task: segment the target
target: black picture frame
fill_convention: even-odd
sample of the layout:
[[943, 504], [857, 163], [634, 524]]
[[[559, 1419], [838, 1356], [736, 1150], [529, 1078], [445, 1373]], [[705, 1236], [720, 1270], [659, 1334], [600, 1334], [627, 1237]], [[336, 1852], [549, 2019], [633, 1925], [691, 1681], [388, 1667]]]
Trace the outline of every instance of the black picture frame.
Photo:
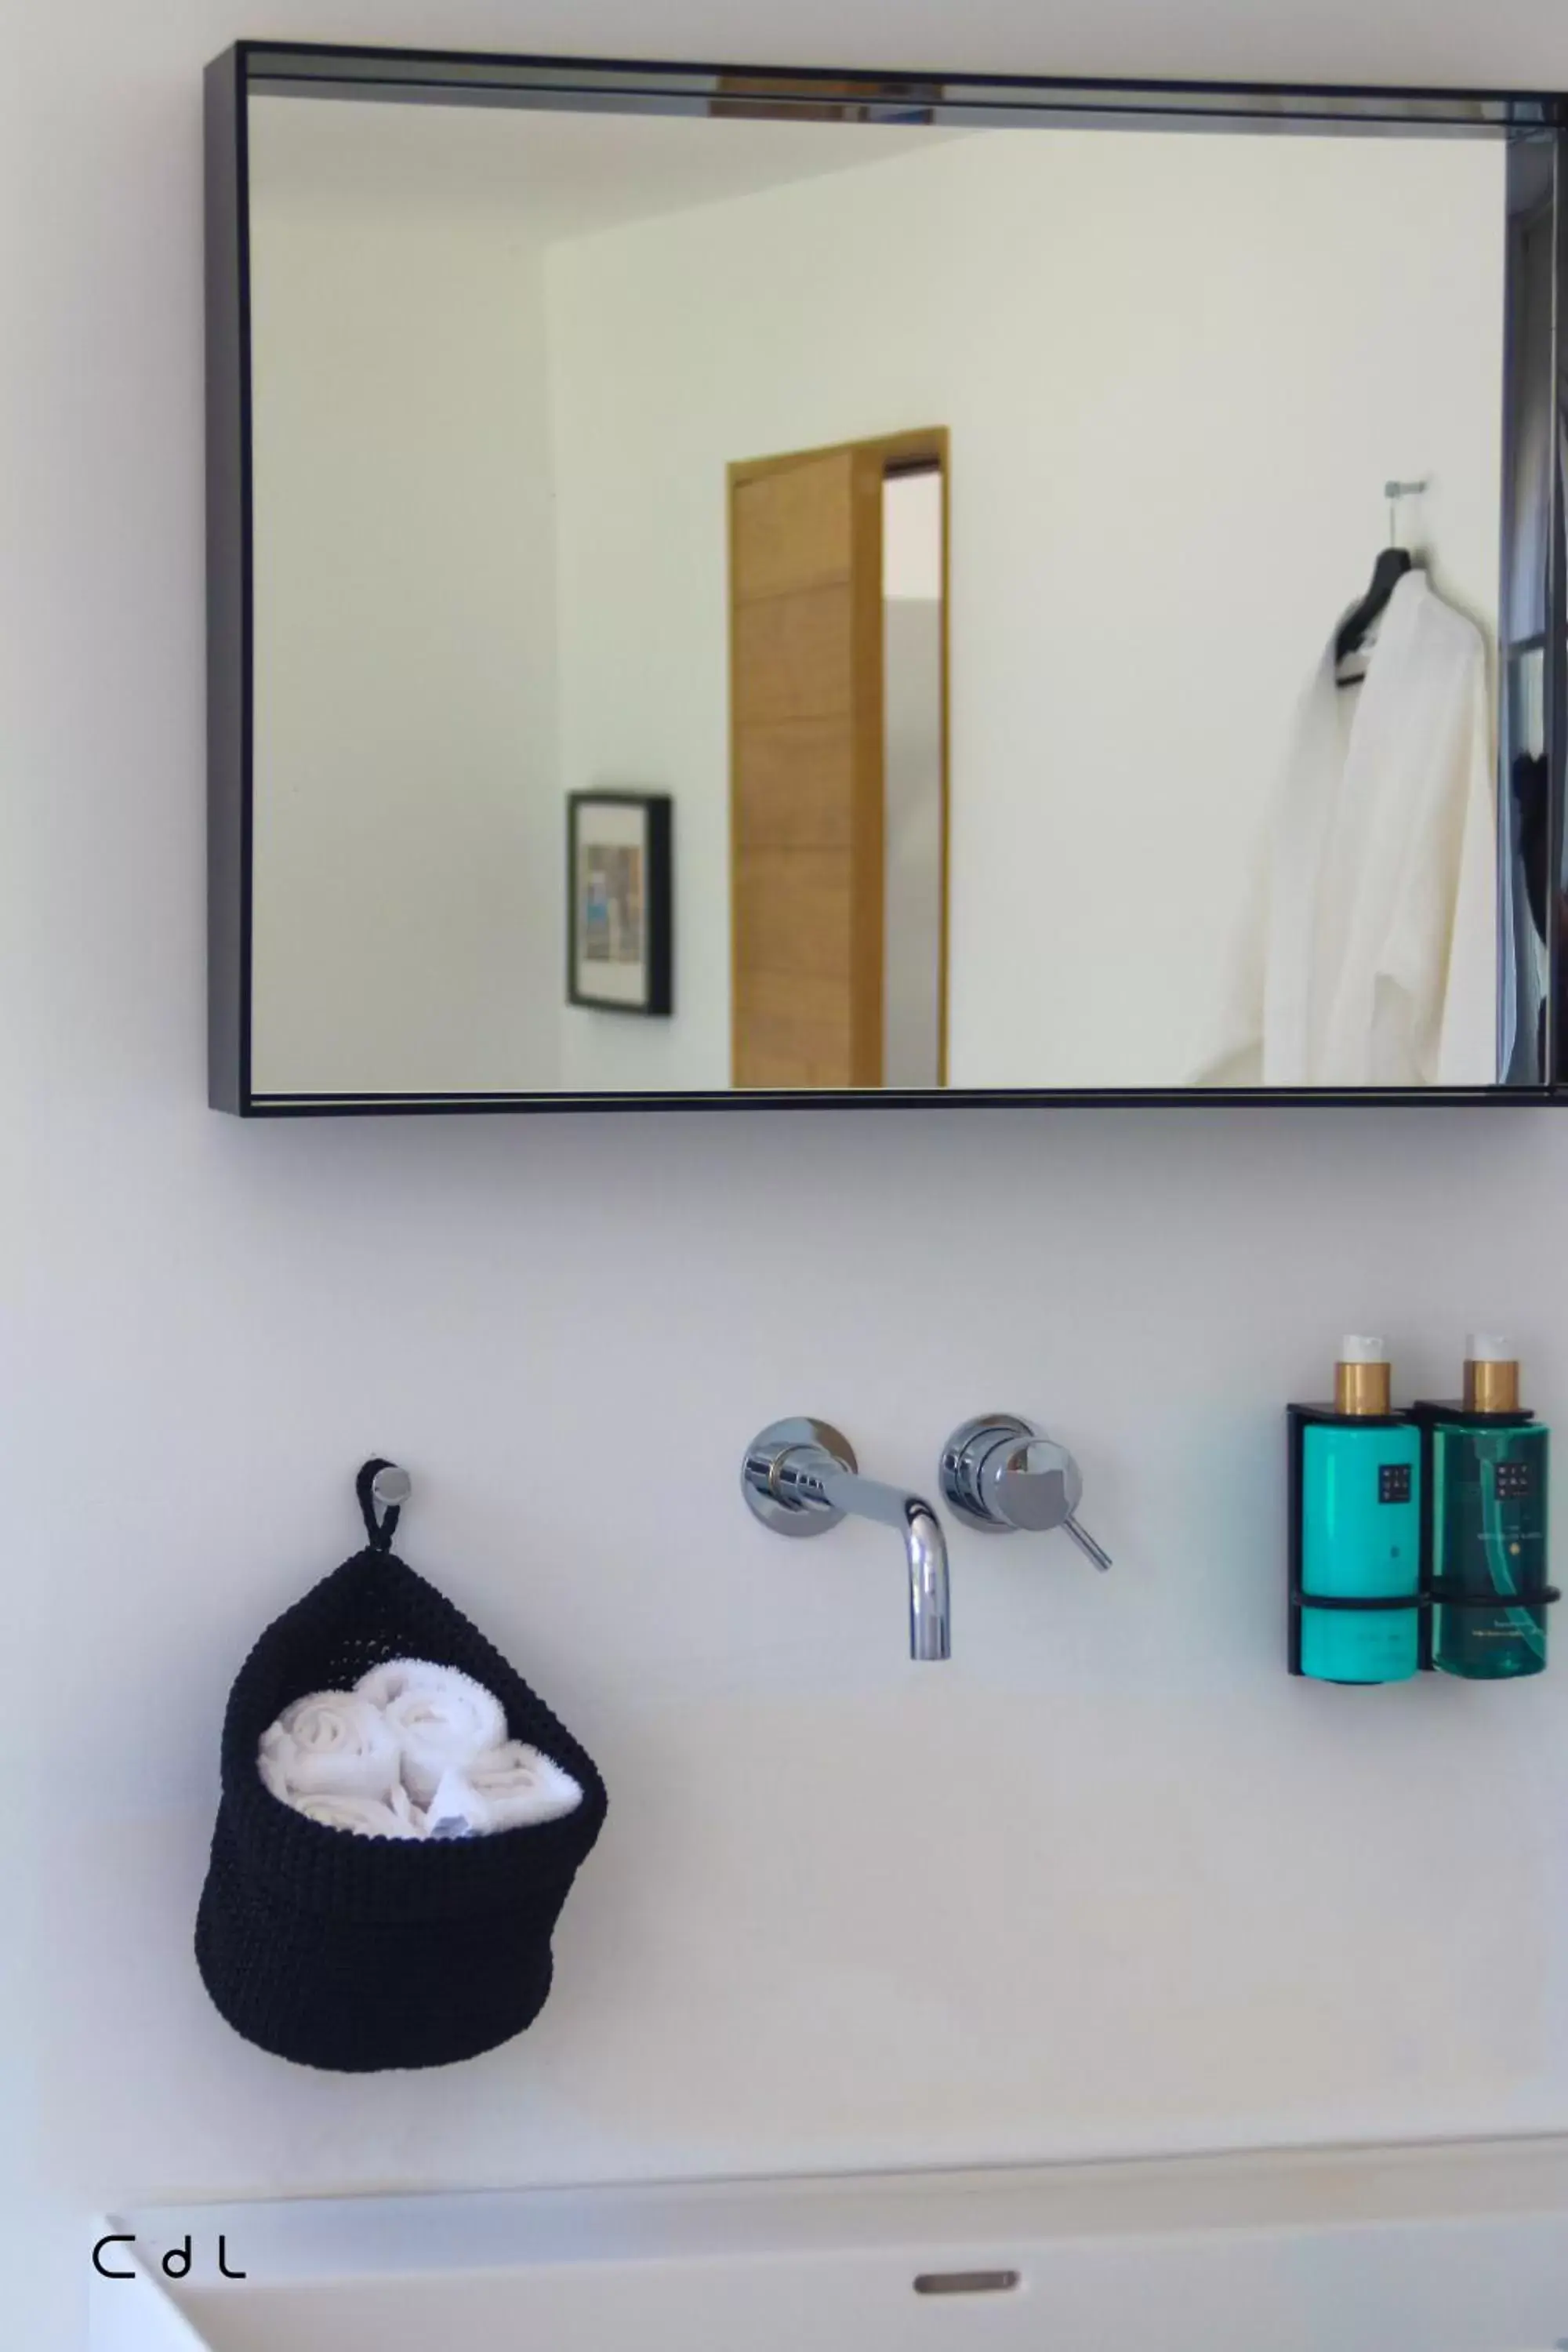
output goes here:
[[[225, 50], [206, 69], [205, 98], [208, 688], [208, 901], [209, 1102], [243, 1118], [636, 1109], [1105, 1108], [1528, 1108], [1568, 1105], [1568, 578], [1564, 468], [1554, 462], [1531, 475], [1529, 454], [1568, 412], [1568, 95], [1558, 91], [1133, 80], [570, 58], [247, 40]], [[1500, 975], [1506, 990], [1527, 967], [1545, 972], [1540, 1019], [1520, 1028], [1496, 1085], [1419, 1089], [1253, 1087], [523, 1092], [268, 1092], [254, 1087], [252, 869], [255, 689], [248, 98], [286, 93], [325, 99], [789, 120], [819, 118], [947, 126], [1229, 127], [1250, 134], [1475, 137], [1506, 141], [1508, 243], [1500, 497], [1503, 587], [1500, 613]], [[1538, 793], [1527, 811], [1517, 803], [1506, 717], [1514, 678], [1533, 662], [1544, 716]], [[1519, 550], [1540, 550], [1535, 575], [1521, 593]]]
[[[595, 788], [569, 793], [567, 833], [567, 1002], [574, 1006], [596, 1012], [667, 1018], [673, 1012], [673, 803], [668, 793]], [[598, 991], [584, 983], [584, 967], [595, 961], [587, 939], [594, 920], [584, 902], [582, 856], [595, 812], [632, 811], [638, 834], [635, 843], [614, 840], [612, 835], [630, 828], [603, 826], [601, 845], [609, 854], [635, 847], [640, 862], [634, 921], [637, 942], [636, 994], [609, 992], [612, 972], [626, 972], [626, 961], [610, 955]], [[605, 929], [614, 929], [614, 909], [606, 907]]]

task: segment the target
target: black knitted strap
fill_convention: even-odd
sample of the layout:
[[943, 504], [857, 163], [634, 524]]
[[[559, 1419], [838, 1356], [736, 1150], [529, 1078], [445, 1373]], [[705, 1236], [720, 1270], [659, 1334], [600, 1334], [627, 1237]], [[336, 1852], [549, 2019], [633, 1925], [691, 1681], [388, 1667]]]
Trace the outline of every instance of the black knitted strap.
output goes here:
[[356, 1492], [368, 1535], [370, 1549], [382, 1553], [389, 1552], [399, 1517], [399, 1506], [388, 1506], [378, 1521], [376, 1500], [373, 1491], [374, 1480], [382, 1470], [395, 1466], [383, 1456], [365, 1461], [356, 1476]]

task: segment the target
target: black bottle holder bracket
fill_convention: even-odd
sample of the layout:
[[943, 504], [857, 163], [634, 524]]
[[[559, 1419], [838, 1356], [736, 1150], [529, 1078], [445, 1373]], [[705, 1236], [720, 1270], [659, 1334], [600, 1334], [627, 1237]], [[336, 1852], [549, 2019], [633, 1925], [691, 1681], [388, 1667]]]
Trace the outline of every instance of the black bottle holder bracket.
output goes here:
[[[1306, 1426], [1316, 1421], [1338, 1418], [1331, 1407], [1289, 1406], [1287, 1410], [1289, 1441], [1288, 1663], [1290, 1675], [1302, 1677], [1301, 1651], [1302, 1612], [1305, 1608], [1353, 1612], [1416, 1612], [1418, 1671], [1434, 1672], [1432, 1612], [1436, 1607], [1496, 1612], [1503, 1598], [1496, 1593], [1481, 1594], [1433, 1577], [1430, 1567], [1434, 1549], [1432, 1518], [1432, 1432], [1440, 1410], [1419, 1403], [1411, 1412], [1366, 1417], [1369, 1425], [1408, 1427], [1414, 1417], [1421, 1433], [1420, 1549], [1417, 1588], [1411, 1594], [1369, 1597], [1337, 1597], [1308, 1593], [1302, 1585], [1301, 1533], [1303, 1436]], [[1561, 1600], [1561, 1590], [1548, 1583], [1536, 1593], [1514, 1596], [1514, 1605], [1534, 1609], [1549, 1606]], [[1533, 1413], [1522, 1412], [1485, 1416], [1499, 1425], [1525, 1425], [1534, 1421]]]

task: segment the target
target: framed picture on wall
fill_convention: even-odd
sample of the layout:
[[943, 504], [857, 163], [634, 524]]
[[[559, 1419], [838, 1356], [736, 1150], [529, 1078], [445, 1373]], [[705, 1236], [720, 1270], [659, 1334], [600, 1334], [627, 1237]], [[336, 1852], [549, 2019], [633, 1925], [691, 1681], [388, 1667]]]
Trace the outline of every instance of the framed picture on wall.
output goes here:
[[574, 793], [568, 796], [568, 999], [578, 1007], [667, 1017], [672, 1010], [672, 802], [668, 794], [606, 790]]

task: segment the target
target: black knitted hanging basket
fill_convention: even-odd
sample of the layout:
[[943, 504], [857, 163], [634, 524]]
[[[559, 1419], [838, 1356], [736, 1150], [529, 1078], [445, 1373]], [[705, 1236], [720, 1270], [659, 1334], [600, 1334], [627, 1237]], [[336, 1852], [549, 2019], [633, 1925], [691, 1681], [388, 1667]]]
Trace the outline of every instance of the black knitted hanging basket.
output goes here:
[[[222, 1738], [222, 1793], [195, 1937], [198, 1967], [212, 2000], [238, 2033], [268, 2052], [301, 2064], [350, 2073], [447, 2064], [485, 2053], [524, 2031], [542, 2010], [552, 1984], [552, 1933], [576, 1872], [599, 1834], [608, 1805], [603, 1780], [590, 1757], [473, 1623], [389, 1549], [397, 1510], [376, 1520], [370, 1483], [385, 1463], [366, 1463], [358, 1478], [370, 1541], [267, 1628], [242, 1667], [230, 1693]], [[321, 1824], [280, 1802], [263, 1784], [257, 1763], [260, 1736], [290, 1703], [314, 1691], [349, 1689], [374, 1665], [405, 1656], [457, 1667], [492, 1691], [506, 1716], [508, 1736], [542, 1749], [581, 1784], [583, 1803], [558, 1819], [469, 1838], [417, 1842], [363, 1836]]]

